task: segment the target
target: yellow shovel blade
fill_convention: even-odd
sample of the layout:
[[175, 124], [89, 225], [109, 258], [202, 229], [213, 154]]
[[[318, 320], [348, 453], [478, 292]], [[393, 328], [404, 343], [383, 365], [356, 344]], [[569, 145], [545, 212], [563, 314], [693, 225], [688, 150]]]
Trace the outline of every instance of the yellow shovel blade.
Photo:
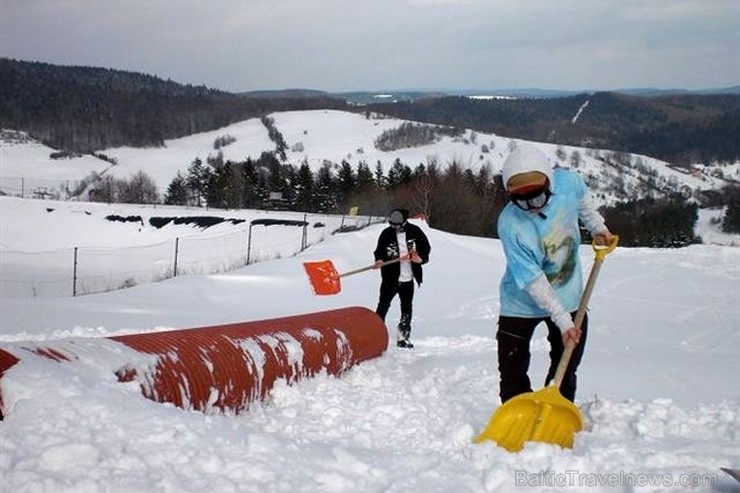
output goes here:
[[543, 389], [519, 395], [509, 400], [496, 410], [483, 432], [475, 440], [475, 444], [488, 440], [493, 440], [500, 446], [511, 452], [521, 451], [526, 441], [531, 441], [555, 444], [565, 448], [572, 448], [575, 434], [583, 428], [583, 418], [578, 408], [571, 402], [562, 396], [554, 384]]

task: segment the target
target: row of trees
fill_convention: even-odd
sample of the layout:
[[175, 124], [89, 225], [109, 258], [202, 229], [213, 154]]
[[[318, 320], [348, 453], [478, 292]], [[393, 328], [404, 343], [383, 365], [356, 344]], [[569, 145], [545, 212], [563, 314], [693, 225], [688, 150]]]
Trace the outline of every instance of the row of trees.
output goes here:
[[375, 141], [374, 144], [377, 149], [388, 152], [400, 149], [418, 147], [434, 143], [441, 139], [442, 136], [459, 137], [463, 135], [465, 131], [457, 128], [441, 126], [434, 126], [409, 122], [404, 122], [397, 128], [385, 130]]
[[159, 192], [156, 185], [149, 175], [143, 171], [139, 171], [128, 179], [121, 178], [117, 178], [107, 175], [100, 177], [96, 176], [91, 179], [82, 180], [83, 186], [88, 186], [88, 182], [91, 181], [95, 184], [89, 186], [88, 199], [95, 202], [141, 204], [156, 204], [159, 200]]
[[694, 203], [689, 203], [681, 196], [677, 195], [662, 199], [647, 198], [620, 204], [601, 210], [610, 229], [619, 234], [621, 246], [680, 247], [701, 242], [700, 238], [695, 235], [695, 227], [698, 216], [698, 206]]
[[363, 215], [384, 215], [395, 205], [403, 204], [416, 212], [425, 214], [434, 227], [458, 233], [485, 236], [495, 236], [495, 218], [505, 202], [500, 180], [487, 166], [475, 173], [456, 162], [443, 166], [433, 161], [412, 168], [397, 158], [384, 174], [382, 163], [378, 162], [372, 170], [367, 163], [361, 161], [355, 170], [347, 161], [337, 164], [326, 162], [314, 173], [306, 161], [297, 166], [281, 163], [273, 153], [264, 152], [257, 160], [249, 158], [241, 162], [225, 161], [220, 153], [205, 160], [194, 159], [185, 175], [178, 174], [168, 187], [165, 197], [165, 204], [203, 206], [218, 208], [277, 208], [316, 213], [346, 213], [352, 206], [357, 206]]
[[[380, 161], [373, 170], [362, 161], [355, 170], [346, 160], [338, 165], [326, 162], [314, 173], [306, 161], [298, 167], [282, 163], [271, 153], [264, 153], [259, 159], [239, 162], [225, 161], [219, 156], [209, 158], [205, 163], [197, 159], [191, 164], [185, 176], [178, 175], [168, 188], [165, 200], [168, 204], [203, 206], [218, 208], [278, 208], [317, 213], [345, 213], [353, 206], [358, 206], [361, 214], [384, 215], [394, 206], [404, 205], [416, 213], [423, 213], [433, 227], [453, 233], [497, 238], [496, 219], [507, 201], [500, 175], [494, 175], [486, 165], [476, 173], [456, 162], [441, 165], [434, 161], [418, 165], [413, 169], [399, 160], [394, 161], [385, 174]], [[675, 247], [687, 245], [701, 241], [694, 234], [698, 213], [698, 205], [677, 194], [664, 198], [650, 198], [635, 200], [604, 208], [602, 212], [611, 228], [620, 234], [623, 246]], [[722, 227], [729, 232], [740, 232], [740, 191], [729, 189], [723, 193], [722, 203], [729, 204]]]

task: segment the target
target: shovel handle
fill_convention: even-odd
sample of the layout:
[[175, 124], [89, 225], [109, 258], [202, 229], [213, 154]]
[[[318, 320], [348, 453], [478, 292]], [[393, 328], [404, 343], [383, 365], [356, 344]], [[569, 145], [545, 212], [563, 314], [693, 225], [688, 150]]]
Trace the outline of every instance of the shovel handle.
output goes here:
[[[619, 235], [613, 235], [613, 239], [611, 243], [605, 246], [597, 245], [592, 241], [592, 245], [595, 255], [594, 263], [592, 268], [585, 288], [581, 298], [574, 322], [574, 327], [580, 329], [582, 325], [591, 295], [602, 264], [606, 256], [616, 249], [619, 239]], [[576, 344], [569, 340], [565, 347], [557, 368], [553, 382], [553, 385], [559, 388], [561, 384]]]
[[[373, 264], [357, 269], [340, 274], [339, 275], [340, 278], [367, 271], [376, 268], [376, 264]], [[409, 255], [406, 255], [390, 260], [383, 262], [380, 267], [400, 262], [400, 261], [409, 259]]]

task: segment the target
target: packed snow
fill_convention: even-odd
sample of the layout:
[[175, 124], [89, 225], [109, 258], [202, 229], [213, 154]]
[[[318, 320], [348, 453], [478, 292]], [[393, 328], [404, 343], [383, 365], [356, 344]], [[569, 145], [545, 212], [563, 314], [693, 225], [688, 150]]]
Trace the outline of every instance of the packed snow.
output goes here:
[[[499, 241], [448, 234], [416, 221], [428, 235], [433, 248], [423, 284], [416, 294], [411, 351], [390, 346], [382, 356], [359, 364], [340, 377], [324, 375], [274, 387], [267, 400], [238, 415], [205, 414], [151, 401], [142, 396], [137, 385], [119, 383], [109, 368], [89, 364], [34, 360], [20, 361], [0, 379], [7, 416], [0, 424], [0, 492], [277, 492], [698, 491], [732, 491], [738, 484], [718, 467], [739, 467], [740, 361], [740, 250], [724, 242], [676, 249], [618, 248], [604, 263], [590, 305], [591, 330], [579, 380], [577, 401], [589, 425], [577, 435], [573, 450], [531, 442], [520, 453], [509, 453], [492, 443], [472, 444], [499, 404], [494, 332], [498, 308], [498, 282], [506, 264]], [[369, 265], [381, 223], [357, 231], [328, 235], [301, 252], [264, 260], [232, 271], [206, 275], [185, 275], [101, 294], [36, 296], [27, 293], [3, 294], [0, 324], [0, 348], [28, 341], [85, 340], [105, 336], [274, 318], [352, 306], [375, 307], [379, 283], [377, 270], [344, 277], [339, 295], [314, 296], [301, 263], [331, 258], [340, 272]], [[131, 224], [96, 220], [108, 212], [123, 215], [144, 214], [142, 206], [87, 204], [0, 197], [2, 259], [8, 251], [43, 252], [69, 248], [74, 243], [133, 246], [183, 235], [185, 225], [133, 230]], [[541, 385], [547, 363], [546, 331], [542, 327], [534, 338], [531, 374], [535, 385]], [[396, 300], [387, 319], [392, 339], [400, 313]], [[273, 239], [296, 234], [289, 226], [270, 226]], [[590, 246], [581, 247], [585, 276], [594, 260]], [[191, 226], [188, 235], [209, 237], [213, 233]], [[243, 234], [243, 224], [221, 224], [221, 234], [230, 228]], [[210, 211], [206, 214], [230, 218], [238, 211]], [[217, 254], [220, 243], [212, 237], [210, 255]]]

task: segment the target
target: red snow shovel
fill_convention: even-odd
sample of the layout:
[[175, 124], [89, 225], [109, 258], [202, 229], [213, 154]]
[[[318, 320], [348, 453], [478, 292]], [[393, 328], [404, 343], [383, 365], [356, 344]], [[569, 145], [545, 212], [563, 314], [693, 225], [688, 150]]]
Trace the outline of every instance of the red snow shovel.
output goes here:
[[[331, 295], [338, 294], [341, 290], [341, 285], [340, 278], [356, 274], [376, 268], [375, 263], [352, 271], [339, 274], [331, 260], [324, 260], [322, 261], [304, 262], [303, 265], [308, 275], [314, 294], [319, 295]], [[408, 255], [384, 262], [380, 267], [402, 261], [408, 259]]]
[[[575, 345], [571, 342], [566, 345], [557, 368], [553, 382], [543, 389], [518, 395], [507, 401], [496, 410], [483, 432], [475, 440], [475, 444], [487, 440], [493, 440], [500, 446], [511, 452], [521, 451], [526, 441], [531, 441], [555, 444], [565, 448], [572, 448], [575, 434], [583, 428], [583, 418], [578, 407], [561, 395], [559, 388], [564, 376]], [[604, 247], [592, 244], [595, 254], [595, 260], [580, 302], [574, 323], [578, 329], [582, 324], [589, 299], [602, 263], [607, 254], [615, 250], [619, 238], [615, 234], [612, 243]]]

